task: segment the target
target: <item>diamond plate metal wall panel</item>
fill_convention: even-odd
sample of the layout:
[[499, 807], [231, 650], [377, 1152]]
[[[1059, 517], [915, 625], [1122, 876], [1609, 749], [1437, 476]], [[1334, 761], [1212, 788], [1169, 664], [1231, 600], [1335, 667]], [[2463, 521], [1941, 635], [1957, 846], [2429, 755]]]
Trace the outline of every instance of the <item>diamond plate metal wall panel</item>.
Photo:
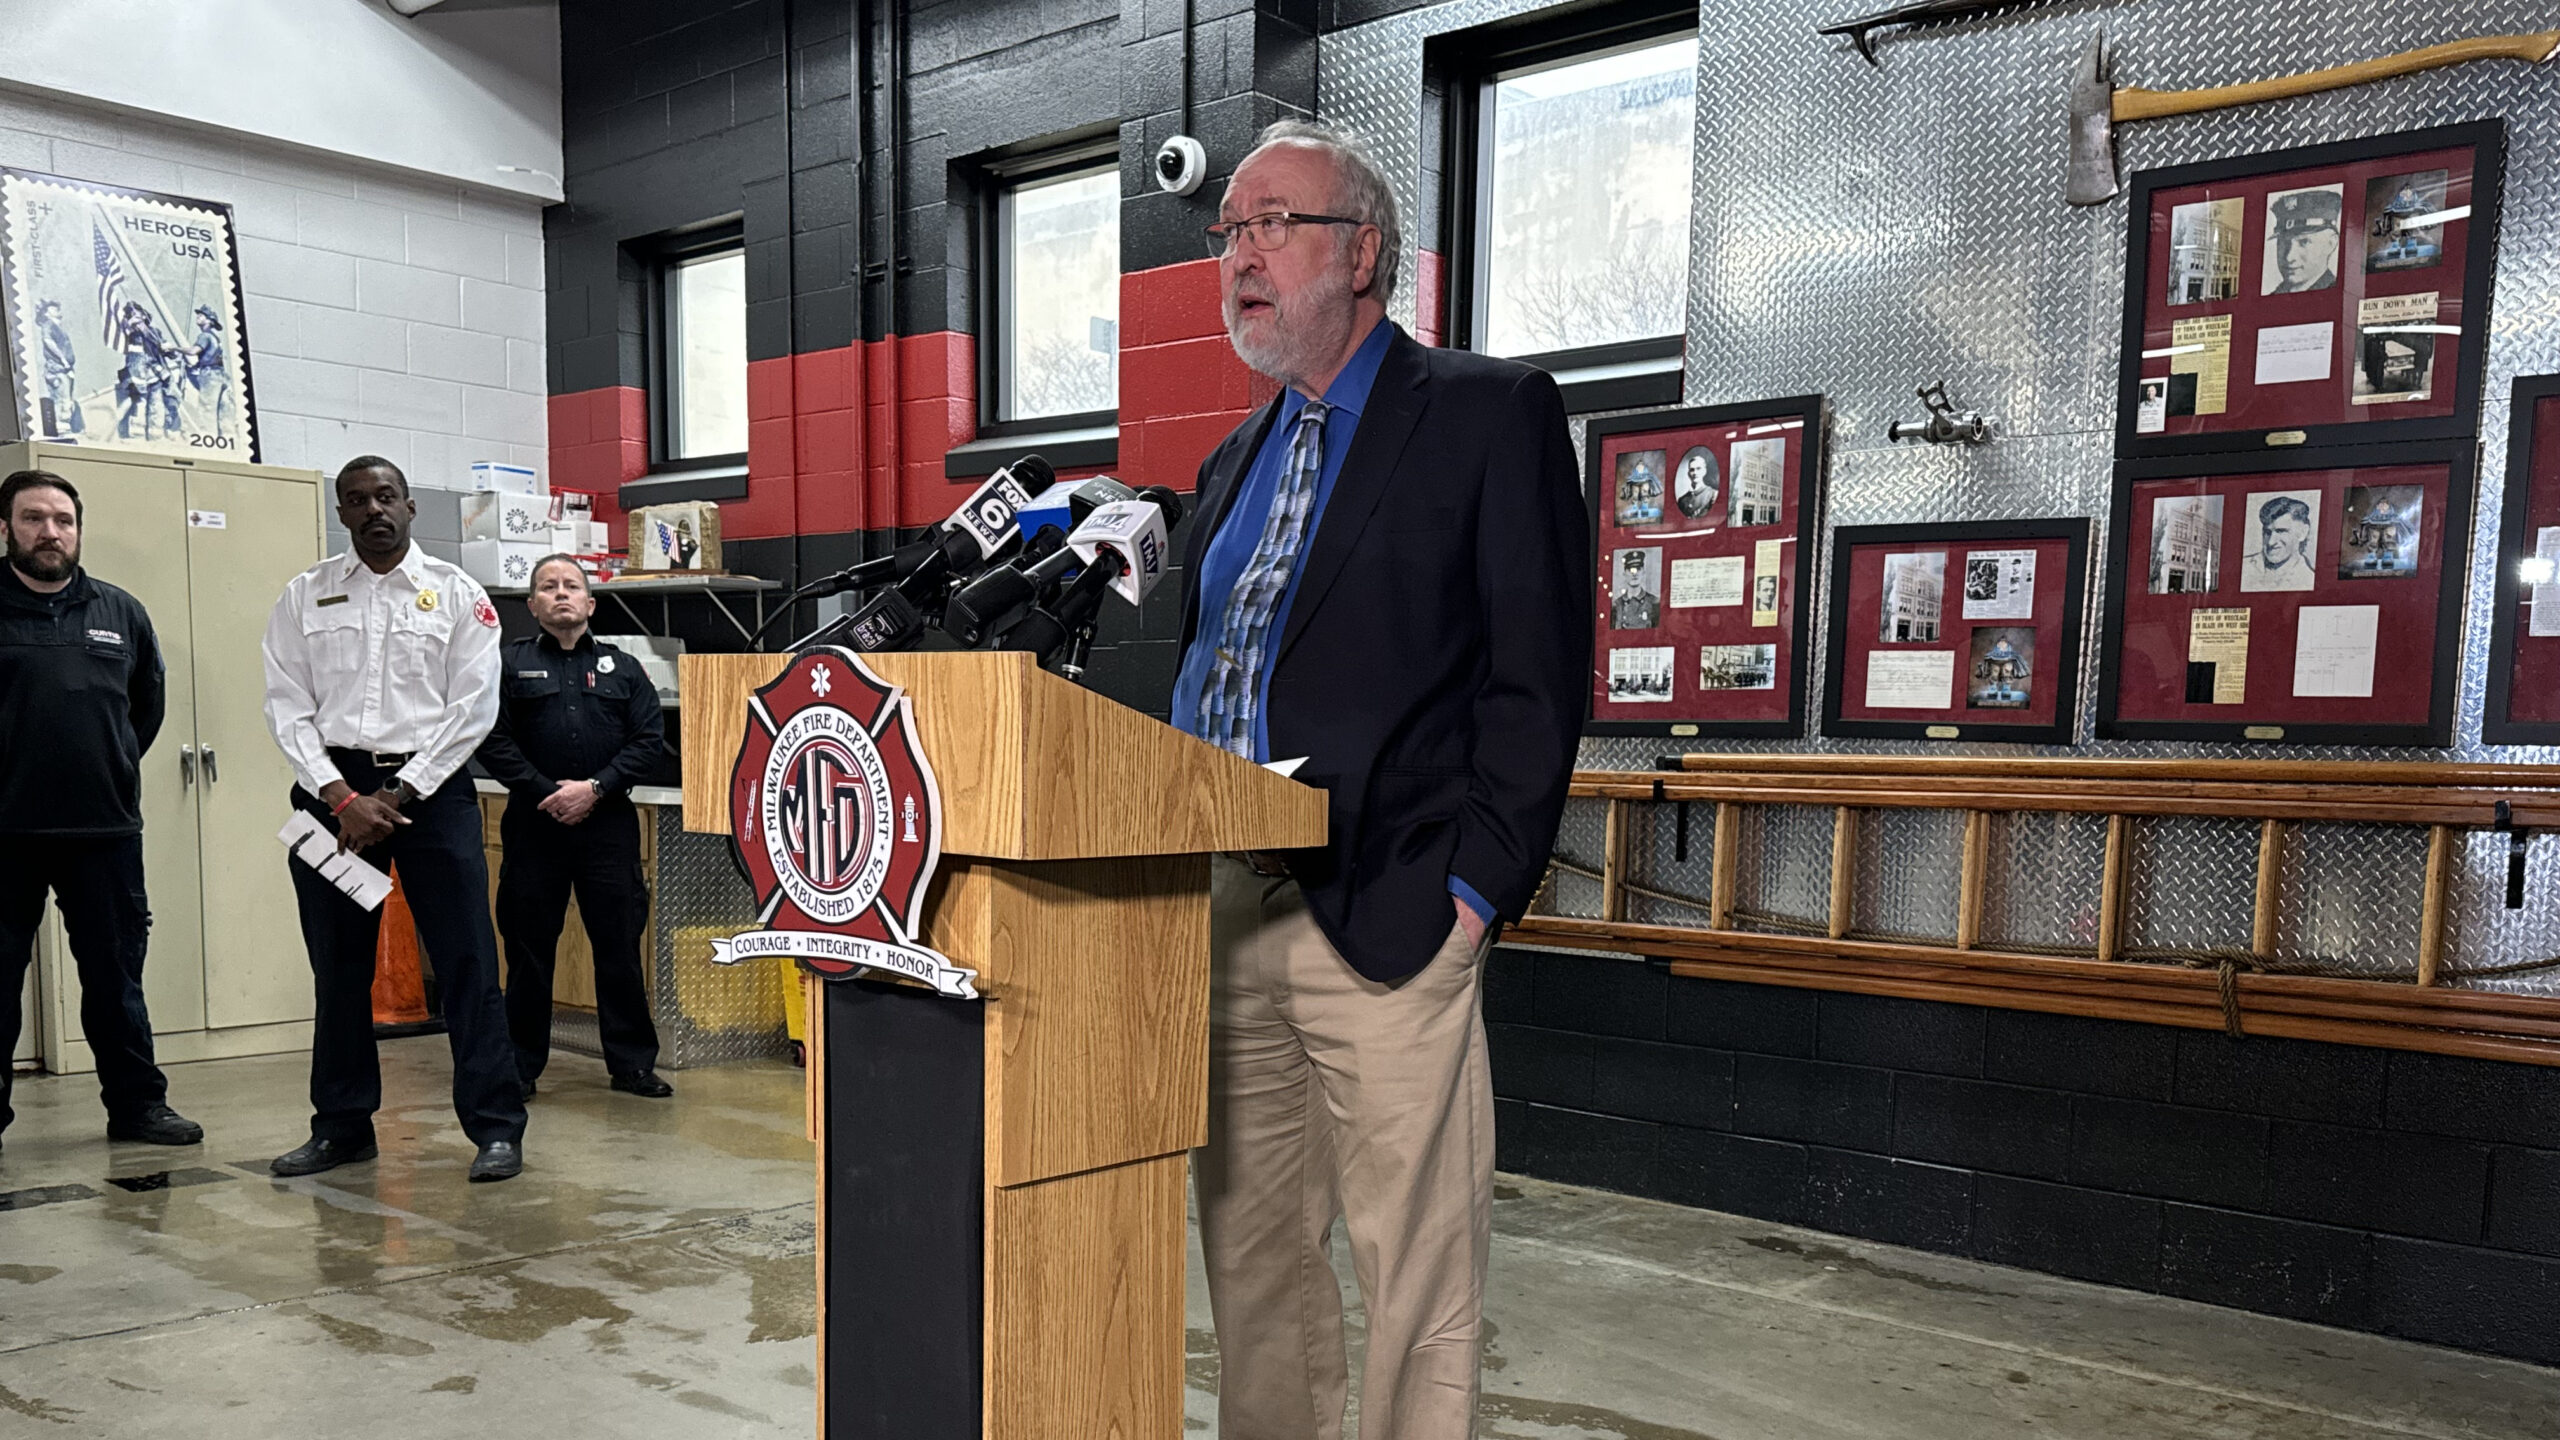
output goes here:
[[2260, 829], [2256, 821], [2169, 816], [2134, 820], [2129, 838], [2125, 929], [2129, 948], [2160, 948], [2247, 952], [2252, 937], [2257, 853]]
[[1878, 808], [1860, 814], [1851, 916], [1852, 929], [1862, 934], [1904, 936], [1953, 943], [1959, 911], [1965, 816], [1960, 812]]
[[[1606, 851], [1607, 800], [1577, 798], [1567, 800], [1554, 852], [1596, 872], [1604, 866]], [[1546, 912], [1561, 916], [1597, 919], [1601, 914], [1601, 887], [1597, 881], [1559, 870], [1555, 871]]]
[[678, 807], [659, 807], [658, 857], [659, 879], [652, 930], [655, 952], [647, 957], [660, 1030], [662, 1065], [670, 1070], [787, 1055], [784, 1011], [785, 972], [775, 961], [722, 966], [711, 962], [711, 940], [755, 927], [754, 896], [732, 861], [728, 837], [685, 832]]
[[[1735, 929], [1801, 933], [1803, 926], [1826, 929], [1829, 915], [1834, 812], [1821, 806], [1749, 805], [1738, 810], [1736, 875], [1737, 891]], [[1751, 919], [1750, 914], [1798, 922], [1794, 927]]]
[[[2448, 896], [2445, 966], [2458, 969], [2560, 958], [2560, 875], [2560, 837], [2537, 835], [2527, 843], [2526, 907], [2514, 910], [2505, 907], [2508, 846], [2506, 837], [2488, 832], [2457, 837], [2462, 848]], [[2560, 968], [2510, 976], [2460, 981], [2463, 985], [2519, 993], [2560, 996]]]
[[1628, 881], [1665, 894], [1687, 897], [1694, 905], [1630, 892], [1627, 898], [1626, 917], [1636, 923], [1701, 927], [1708, 923], [1713, 871], [1713, 842], [1716, 808], [1712, 803], [1689, 803], [1686, 858], [1681, 858], [1679, 804], [1641, 804], [1631, 808], [1630, 835], [1632, 858]]
[[2275, 959], [2288, 962], [2314, 962], [2376, 977], [2414, 977], [2417, 972], [2428, 833], [2426, 827], [2337, 824], [2303, 824], [2287, 827], [2279, 853]]
[[1998, 813], [1990, 816], [1981, 945], [1991, 948], [2096, 952], [2108, 822], [2102, 815], [2055, 813]]
[[[1700, 404], [1820, 391], [1834, 407], [1825, 525], [2106, 513], [2126, 214], [2124, 200], [2081, 210], [2065, 205], [2065, 84], [2096, 31], [2113, 38], [2118, 84], [2188, 89], [2288, 74], [2473, 35], [2530, 31], [2549, 25], [2548, 7], [2530, 0], [2472, 0], [2457, 6], [2338, 6], [2323, 0], [2064, 0], [1950, 26], [1883, 33], [1880, 70], [1815, 34], [1802, 0], [1729, 0], [1702, 11], [1685, 399]], [[2119, 127], [2120, 172], [2498, 116], [2509, 120], [2509, 152], [2481, 440], [2493, 471], [2504, 457], [2512, 377], [2560, 370], [2560, 245], [2560, 92], [2514, 64], [2479, 63], [2261, 106]], [[1453, 0], [1323, 36], [1318, 112], [1369, 140], [1411, 215], [1420, 196], [1424, 42], [1541, 7], [1525, 0]], [[2498, 503], [2494, 483], [2477, 503], [2453, 750], [2094, 741], [2095, 629], [2084, 662], [2077, 746], [2041, 754], [2560, 761], [2560, 748], [2480, 745]], [[2255, 833], [2241, 858], [2218, 830], [2142, 825], [2148, 921], [2135, 943], [2247, 944]], [[2503, 857], [2489, 837], [2471, 837], [2455, 887], [2450, 964], [2560, 955], [2560, 890], [2537, 888], [2538, 920], [2502, 911]], [[1986, 926], [2017, 937], [2082, 932], [2037, 900], [2087, 857], [2085, 824], [2067, 820], [2072, 860], [2002, 844]], [[1955, 402], [1991, 418], [1995, 442], [1973, 450], [1892, 445], [1885, 426], [1918, 413], [1912, 387], [1943, 378]], [[1691, 748], [1920, 754], [2036, 752], [1811, 736], [1799, 742], [1698, 742]], [[1676, 741], [1587, 740], [1584, 766], [1644, 769]], [[2560, 867], [2537, 856], [2536, 886], [2560, 885]], [[1822, 636], [1814, 636], [1809, 687], [1820, 695]], [[2549, 975], [2500, 987], [2560, 987]], [[1410, 325], [1410, 288], [1392, 310]]]

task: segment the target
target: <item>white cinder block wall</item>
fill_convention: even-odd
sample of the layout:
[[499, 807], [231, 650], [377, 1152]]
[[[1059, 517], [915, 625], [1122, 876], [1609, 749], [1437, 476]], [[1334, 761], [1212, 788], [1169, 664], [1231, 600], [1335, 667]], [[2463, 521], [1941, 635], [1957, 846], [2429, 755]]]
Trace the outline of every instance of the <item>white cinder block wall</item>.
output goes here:
[[0, 163], [69, 177], [229, 203], [234, 212], [263, 460], [331, 472], [356, 453], [387, 455], [421, 484], [458, 486], [472, 460], [500, 460], [545, 469], [547, 451], [541, 204], [537, 200], [211, 130], [196, 130], [22, 92], [0, 90]]

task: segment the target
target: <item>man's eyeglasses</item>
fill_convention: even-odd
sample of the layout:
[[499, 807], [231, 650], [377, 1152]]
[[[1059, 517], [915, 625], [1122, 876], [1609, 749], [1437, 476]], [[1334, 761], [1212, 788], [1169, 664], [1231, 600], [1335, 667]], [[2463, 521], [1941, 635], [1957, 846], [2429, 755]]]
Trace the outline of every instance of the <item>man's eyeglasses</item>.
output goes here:
[[1205, 227], [1204, 238], [1209, 256], [1221, 259], [1232, 252], [1240, 239], [1256, 251], [1267, 252], [1282, 249], [1288, 244], [1296, 227], [1303, 225], [1335, 225], [1358, 226], [1369, 222], [1344, 217], [1275, 211]]

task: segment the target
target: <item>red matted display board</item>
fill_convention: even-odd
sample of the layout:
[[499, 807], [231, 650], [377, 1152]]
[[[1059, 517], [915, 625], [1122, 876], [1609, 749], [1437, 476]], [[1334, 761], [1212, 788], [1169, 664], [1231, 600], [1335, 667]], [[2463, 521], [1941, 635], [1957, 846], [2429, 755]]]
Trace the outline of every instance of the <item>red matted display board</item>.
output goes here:
[[2107, 624], [2102, 651], [2098, 732], [2102, 737], [2249, 740], [2320, 744], [2449, 745], [2471, 522], [2472, 445], [2455, 440], [2196, 460], [2128, 461], [2118, 465], [2111, 525]]
[[1804, 568], [1814, 542], [1823, 454], [1824, 402], [1818, 395], [1733, 405], [1650, 412], [1590, 422], [1584, 439], [1585, 489], [1594, 540], [1594, 648], [1586, 732], [1595, 735], [1786, 737], [1803, 735], [1810, 599]]
[[[2479, 404], [2502, 167], [2504, 126], [2490, 121], [2141, 173], [2132, 182], [2119, 420], [2119, 456], [2211, 453], [2295, 444], [2373, 443], [2474, 433]], [[2444, 216], [2428, 226], [2400, 227], [2397, 220]]]
[[[2510, 425], [2510, 451], [2503, 508], [2483, 739], [2490, 744], [2560, 744], [2560, 582], [2560, 522], [2560, 376], [2519, 377], [2514, 383]], [[2540, 596], [2541, 625], [2535, 625], [2536, 596]]]
[[2066, 744], [2072, 741], [2091, 534], [2087, 518], [1839, 528], [1833, 535], [1823, 732], [1839, 736]]

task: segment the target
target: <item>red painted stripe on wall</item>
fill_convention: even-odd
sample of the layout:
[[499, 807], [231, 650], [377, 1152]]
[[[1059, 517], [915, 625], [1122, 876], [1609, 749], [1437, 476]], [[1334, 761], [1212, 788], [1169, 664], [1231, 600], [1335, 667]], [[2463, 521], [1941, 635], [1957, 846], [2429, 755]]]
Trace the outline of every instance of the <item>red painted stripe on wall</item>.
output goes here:
[[1183, 493], [1195, 489], [1198, 467], [1207, 454], [1277, 388], [1245, 367], [1227, 342], [1219, 295], [1218, 261], [1206, 258], [1122, 275], [1121, 316], [1119, 477], [1133, 485], [1162, 484]]

